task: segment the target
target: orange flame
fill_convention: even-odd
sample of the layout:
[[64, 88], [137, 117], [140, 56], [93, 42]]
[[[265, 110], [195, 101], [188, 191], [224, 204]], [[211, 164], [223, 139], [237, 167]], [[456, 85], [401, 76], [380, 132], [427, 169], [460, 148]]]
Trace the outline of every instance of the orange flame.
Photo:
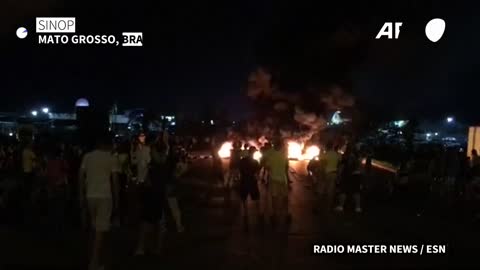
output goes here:
[[233, 144], [230, 142], [224, 142], [218, 152], [219, 157], [222, 158], [229, 158], [231, 153], [231, 151], [233, 148]]
[[[320, 149], [317, 145], [312, 145], [305, 148], [304, 144], [296, 141], [287, 141], [288, 151], [288, 159], [306, 160], [310, 160], [315, 158], [320, 155]], [[219, 158], [230, 158], [231, 152], [233, 148], [232, 142], [224, 142], [218, 152]], [[258, 161], [260, 160], [262, 156], [261, 152], [257, 150], [254, 154], [254, 158]], [[242, 145], [242, 150], [244, 150]]]

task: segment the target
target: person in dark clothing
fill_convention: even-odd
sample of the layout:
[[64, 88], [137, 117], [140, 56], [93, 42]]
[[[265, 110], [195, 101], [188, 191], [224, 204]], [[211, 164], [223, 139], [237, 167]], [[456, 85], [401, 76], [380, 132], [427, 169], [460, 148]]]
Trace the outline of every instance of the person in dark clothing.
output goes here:
[[238, 180], [239, 174], [239, 163], [241, 159], [241, 142], [238, 142], [238, 141], [233, 143], [233, 149], [231, 149], [231, 151], [229, 169], [228, 177], [226, 179], [225, 188], [231, 188], [236, 181]]
[[119, 167], [119, 173], [118, 177], [119, 181], [119, 203], [117, 216], [119, 220], [118, 220], [120, 224], [125, 224], [127, 220], [128, 206], [128, 195], [127, 191], [128, 183], [128, 179], [129, 159], [130, 161], [129, 152], [129, 147], [127, 143], [121, 143], [118, 148], [116, 155]]
[[355, 213], [361, 213], [362, 211], [360, 198], [361, 186], [362, 182], [361, 163], [360, 158], [356, 150], [353, 145], [349, 145], [344, 155], [342, 163], [342, 170], [340, 183], [340, 187], [341, 193], [339, 197], [339, 205], [334, 209], [339, 212], [343, 212], [346, 199], [348, 195], [352, 195], [355, 203]]
[[166, 167], [166, 175], [165, 179], [167, 204], [174, 220], [176, 226], [177, 232], [184, 232], [184, 227], [182, 222], [181, 213], [178, 202], [177, 197], [177, 182], [180, 177], [186, 172], [188, 164], [187, 159], [187, 153], [182, 149], [180, 145], [176, 144], [172, 144], [167, 158]]
[[247, 156], [240, 160], [239, 165], [240, 174], [240, 178], [239, 191], [242, 202], [243, 215], [245, 220], [248, 218], [248, 212], [247, 199], [250, 194], [251, 201], [254, 201], [256, 210], [259, 217], [261, 216], [260, 211], [259, 201], [260, 195], [257, 182], [257, 175], [260, 169], [259, 163], [255, 160], [253, 156], [256, 151], [256, 147], [250, 147]]
[[166, 159], [168, 151], [168, 145], [161, 139], [158, 137], [150, 152], [150, 156], [148, 158], [151, 160], [149, 174], [142, 186], [143, 199], [142, 220], [140, 235], [135, 254], [138, 255], [143, 255], [147, 237], [147, 235], [153, 231], [153, 226], [157, 224], [157, 248], [156, 253], [160, 252], [162, 248], [165, 230], [162, 221], [164, 217], [165, 187], [166, 169]]

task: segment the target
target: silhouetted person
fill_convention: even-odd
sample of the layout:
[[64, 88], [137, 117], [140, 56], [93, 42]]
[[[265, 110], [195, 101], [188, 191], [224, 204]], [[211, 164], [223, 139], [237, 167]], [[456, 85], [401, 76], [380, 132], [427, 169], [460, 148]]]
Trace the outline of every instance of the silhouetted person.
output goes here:
[[332, 143], [327, 143], [326, 148], [327, 152], [320, 156], [320, 159], [323, 164], [325, 172], [324, 171], [325, 176], [323, 180], [319, 186], [319, 195], [322, 196], [324, 201], [325, 201], [326, 211], [330, 211], [333, 205], [336, 185], [336, 183], [338, 176], [338, 171], [340, 162], [342, 156], [338, 153], [338, 149], [334, 148]]
[[340, 187], [341, 193], [339, 197], [339, 204], [335, 210], [340, 212], [344, 212], [344, 207], [347, 195], [352, 195], [355, 203], [355, 213], [361, 213], [362, 211], [360, 198], [361, 186], [362, 182], [361, 163], [360, 158], [356, 150], [353, 145], [350, 145], [345, 153], [343, 157], [342, 166], [342, 172], [340, 182]]
[[254, 202], [257, 216], [260, 217], [260, 205], [259, 201], [260, 197], [260, 194], [257, 182], [257, 176], [260, 169], [260, 165], [254, 158], [254, 153], [258, 150], [253, 146], [248, 149], [248, 155], [243, 158], [240, 162], [239, 166], [240, 172], [240, 180], [239, 189], [240, 197], [242, 201], [242, 208], [245, 225], [248, 226], [248, 208], [247, 201], [249, 195], [250, 199]]

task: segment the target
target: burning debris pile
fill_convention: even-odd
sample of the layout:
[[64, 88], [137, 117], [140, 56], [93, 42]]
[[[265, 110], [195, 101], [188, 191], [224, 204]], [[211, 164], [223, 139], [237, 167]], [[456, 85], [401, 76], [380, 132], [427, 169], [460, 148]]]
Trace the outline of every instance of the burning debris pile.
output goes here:
[[[305, 144], [301, 142], [291, 140], [287, 142], [288, 159], [297, 160], [310, 160], [315, 158], [320, 155], [320, 148], [316, 145], [305, 146]], [[218, 151], [219, 158], [230, 158], [231, 152], [233, 148], [233, 143], [229, 141], [224, 142]], [[259, 162], [262, 156], [261, 152], [257, 150], [254, 154], [254, 158]], [[257, 145], [251, 141], [248, 143], [250, 146], [254, 146], [259, 149], [258, 145]], [[243, 145], [240, 150], [247, 150]]]

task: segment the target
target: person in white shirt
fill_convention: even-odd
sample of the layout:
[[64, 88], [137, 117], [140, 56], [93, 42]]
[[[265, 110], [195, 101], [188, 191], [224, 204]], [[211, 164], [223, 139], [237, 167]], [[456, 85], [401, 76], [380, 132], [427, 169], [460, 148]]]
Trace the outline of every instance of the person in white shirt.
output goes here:
[[117, 206], [118, 194], [117, 174], [119, 171], [115, 158], [111, 153], [111, 148], [107, 138], [99, 140], [95, 150], [86, 154], [83, 158], [80, 170], [80, 175], [79, 180], [81, 195], [81, 201], [86, 200], [92, 228], [93, 226], [95, 233], [89, 268], [91, 270], [98, 269], [100, 264], [100, 252], [102, 248], [104, 234], [110, 230], [110, 220], [113, 206]]

